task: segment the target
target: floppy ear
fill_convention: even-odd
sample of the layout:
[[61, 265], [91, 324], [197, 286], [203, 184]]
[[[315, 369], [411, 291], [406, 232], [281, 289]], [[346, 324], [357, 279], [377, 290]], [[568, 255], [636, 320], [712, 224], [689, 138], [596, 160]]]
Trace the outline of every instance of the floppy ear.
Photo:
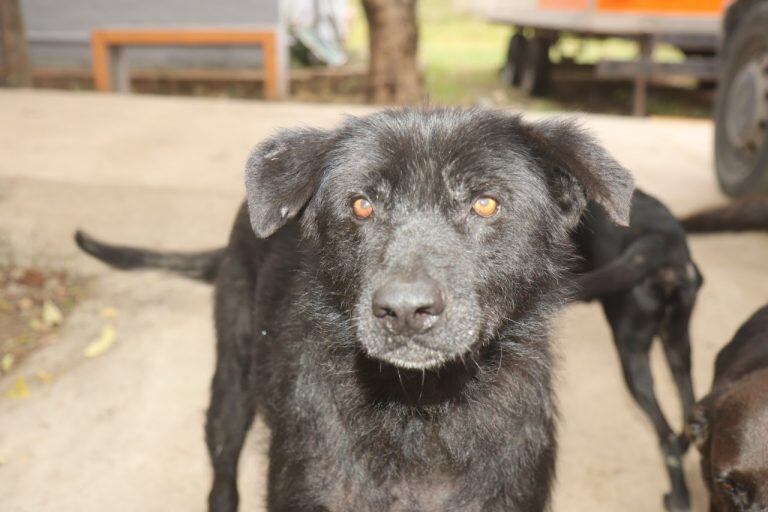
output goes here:
[[313, 129], [296, 129], [282, 132], [259, 145], [252, 153], [246, 165], [245, 180], [247, 196], [247, 203], [252, 227], [256, 235], [261, 238], [266, 238], [275, 232], [289, 220], [297, 215], [310, 199], [317, 187], [321, 178], [324, 156], [330, 146], [330, 132]]
[[594, 201], [602, 207], [613, 222], [624, 227], [629, 225], [631, 200], [634, 189], [634, 181], [630, 173], [622, 166], [591, 136], [571, 121], [554, 120], [539, 122], [532, 125], [531, 134], [543, 156], [545, 165], [550, 166], [555, 176], [553, 189], [562, 207], [570, 206], [581, 211], [579, 197], [568, 184], [576, 183], [586, 199]]
[[707, 401], [709, 400], [705, 399], [694, 405], [684, 427], [684, 434], [688, 440], [692, 443], [701, 451], [709, 437], [709, 420], [707, 414]]

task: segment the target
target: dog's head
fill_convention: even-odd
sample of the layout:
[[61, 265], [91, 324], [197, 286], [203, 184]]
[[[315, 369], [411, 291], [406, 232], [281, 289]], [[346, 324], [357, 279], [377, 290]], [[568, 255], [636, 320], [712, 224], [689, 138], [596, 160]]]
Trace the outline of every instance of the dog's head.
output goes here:
[[524, 123], [520, 118], [483, 110], [440, 109], [387, 111], [361, 118], [351, 118], [335, 131], [305, 130], [286, 131], [263, 143], [250, 158], [246, 174], [248, 205], [253, 228], [258, 237], [267, 237], [300, 212], [303, 237], [317, 261], [317, 276], [332, 306], [354, 324], [356, 342], [371, 357], [403, 368], [428, 369], [459, 357], [494, 337], [502, 326], [521, 323], [538, 309], [551, 308], [561, 297], [556, 284], [569, 253], [569, 231], [576, 225], [588, 199], [598, 202], [616, 223], [627, 224], [633, 184], [630, 175], [588, 136], [568, 122]]
[[695, 406], [686, 426], [686, 434], [701, 453], [703, 475], [711, 494], [712, 509], [721, 512], [755, 512], [768, 510], [768, 369], [753, 373], [719, 393], [709, 395]]

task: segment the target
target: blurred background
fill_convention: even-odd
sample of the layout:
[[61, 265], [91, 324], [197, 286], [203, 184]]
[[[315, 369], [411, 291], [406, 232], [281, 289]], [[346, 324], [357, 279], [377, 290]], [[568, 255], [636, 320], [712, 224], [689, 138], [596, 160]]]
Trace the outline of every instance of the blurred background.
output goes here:
[[[719, 0], [668, 2], [661, 0], [417, 0], [391, 2], [370, 0], [232, 0], [217, 2], [167, 0], [160, 2], [77, 0], [64, 3], [56, 0], [4, 0], [5, 82], [64, 89], [93, 89], [92, 42], [95, 32], [169, 29], [191, 31], [229, 31], [232, 38], [228, 45], [210, 44], [180, 48], [171, 41], [115, 44], [110, 50], [124, 76], [111, 86], [136, 92], [259, 98], [265, 94], [262, 48], [238, 46], [234, 32], [263, 30], [275, 34], [280, 97], [312, 101], [409, 103], [425, 99], [436, 104], [471, 104], [516, 105], [531, 109], [552, 110], [573, 109], [601, 112], [688, 116], [706, 116], [710, 114], [717, 71], [715, 56], [726, 2]], [[632, 105], [638, 76], [643, 74], [650, 83], [647, 105]], [[391, 87], [394, 82], [411, 91], [382, 93], [371, 88]], [[368, 76], [369, 63], [377, 66], [384, 79]], [[23, 24], [12, 21], [14, 3], [23, 15]], [[654, 65], [642, 67], [642, 58]], [[387, 61], [399, 61], [395, 69]]]

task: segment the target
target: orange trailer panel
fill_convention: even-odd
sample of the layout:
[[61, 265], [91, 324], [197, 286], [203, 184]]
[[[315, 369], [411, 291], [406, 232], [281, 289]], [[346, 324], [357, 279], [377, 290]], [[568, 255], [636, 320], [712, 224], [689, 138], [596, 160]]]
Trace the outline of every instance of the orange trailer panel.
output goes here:
[[697, 14], [709, 13], [716, 14], [722, 12], [728, 2], [723, 0], [677, 0], [673, 1], [665, 0], [597, 0], [597, 7], [599, 11], [625, 12], [645, 12], [664, 13]]
[[730, 2], [726, 0], [676, 0], [672, 1], [666, 0], [538, 0], [538, 8], [548, 10], [577, 11], [586, 11], [594, 9], [598, 12], [629, 13], [685, 14], [720, 14]]

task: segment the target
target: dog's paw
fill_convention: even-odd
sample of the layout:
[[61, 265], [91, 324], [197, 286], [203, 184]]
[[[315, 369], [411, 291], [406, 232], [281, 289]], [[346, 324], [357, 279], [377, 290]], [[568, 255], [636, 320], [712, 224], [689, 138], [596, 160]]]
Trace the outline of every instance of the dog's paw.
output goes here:
[[685, 454], [687, 452], [690, 445], [690, 439], [684, 432], [677, 437], [677, 443], [681, 454]]
[[668, 493], [664, 495], [664, 507], [667, 512], [690, 512], [690, 506], [689, 499], [685, 496], [679, 496], [672, 493]]

